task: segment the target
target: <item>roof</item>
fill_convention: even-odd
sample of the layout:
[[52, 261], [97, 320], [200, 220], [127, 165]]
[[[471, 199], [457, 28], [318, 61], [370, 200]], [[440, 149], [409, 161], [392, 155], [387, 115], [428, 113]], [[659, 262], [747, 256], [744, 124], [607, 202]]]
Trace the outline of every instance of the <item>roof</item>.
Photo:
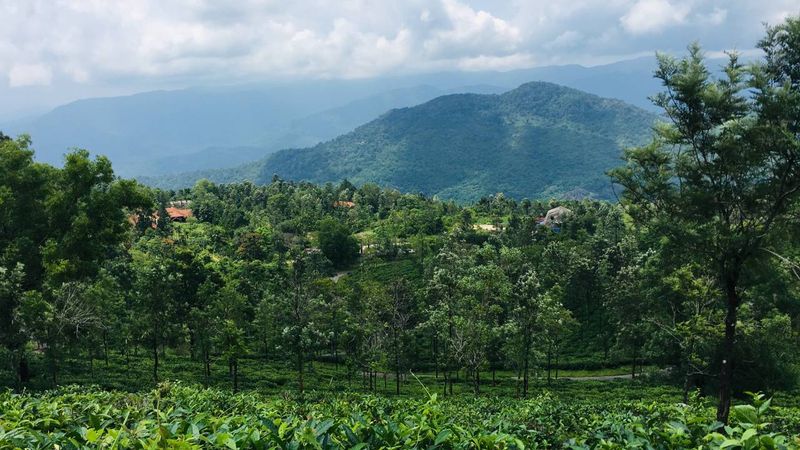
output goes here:
[[169, 216], [171, 220], [181, 219], [185, 219], [193, 216], [192, 209], [185, 209], [173, 207], [166, 207], [166, 211]]
[[343, 207], [352, 208], [356, 206], [355, 202], [349, 201], [337, 201], [332, 205], [335, 207]]

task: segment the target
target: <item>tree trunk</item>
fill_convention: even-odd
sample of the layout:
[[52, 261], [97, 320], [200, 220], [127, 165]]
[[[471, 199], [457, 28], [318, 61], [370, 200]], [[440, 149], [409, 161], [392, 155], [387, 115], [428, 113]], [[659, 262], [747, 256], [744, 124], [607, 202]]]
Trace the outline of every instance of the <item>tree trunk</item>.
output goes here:
[[548, 387], [551, 383], [551, 367], [552, 351], [548, 351], [547, 358], [547, 381]]
[[[190, 358], [193, 360], [197, 360], [198, 354], [196, 351], [196, 331], [190, 327], [188, 335], [189, 335], [189, 348]], [[202, 357], [202, 355], [199, 356]]]
[[636, 344], [634, 342], [633, 347], [632, 367], [631, 370], [631, 379], [634, 379], [636, 375], [636, 368], [637, 354], [638, 348]]
[[438, 367], [439, 369], [438, 360], [438, 344], [437, 339], [435, 334], [434, 333], [433, 340], [433, 351], [434, 361], [435, 377], [438, 381], [439, 376], [439, 372]]
[[688, 404], [688, 395], [691, 383], [691, 377], [692, 376], [687, 373], [685, 376], [683, 387], [683, 402], [684, 404]]
[[105, 366], [108, 367], [109, 363], [109, 353], [107, 339], [108, 332], [104, 329], [102, 334], [103, 338], [103, 348], [104, 354]]
[[734, 364], [734, 352], [737, 316], [737, 309], [739, 305], [739, 299], [737, 291], [737, 280], [735, 275], [727, 277], [726, 286], [727, 308], [725, 320], [725, 334], [722, 351], [722, 356], [719, 391], [719, 400], [717, 412], [717, 420], [724, 424], [728, 424], [729, 413], [731, 401]]
[[234, 359], [232, 363], [233, 369], [233, 389], [234, 393], [238, 393], [238, 359]]
[[30, 382], [30, 369], [28, 360], [24, 353], [24, 350], [19, 350], [20, 353], [17, 366], [17, 377], [20, 384]]
[[210, 385], [210, 375], [211, 377], [210, 368], [210, 352], [208, 348], [204, 346], [205, 347], [202, 352], [203, 353], [204, 369], [204, 375], [206, 387]]
[[159, 361], [158, 346], [158, 342], [154, 337], [153, 342], [153, 356], [154, 360], [153, 369], [153, 379], [155, 383], [158, 383], [158, 371]]
[[398, 335], [396, 331], [394, 334], [395, 356], [395, 365], [396, 387], [396, 395], [400, 395], [400, 353]]
[[299, 392], [302, 394], [304, 391], [304, 367], [302, 354], [298, 353], [297, 357], [298, 379]]
[[523, 397], [527, 397], [528, 391], [529, 364], [529, 357], [526, 350], [525, 358], [524, 356], [523, 383]]

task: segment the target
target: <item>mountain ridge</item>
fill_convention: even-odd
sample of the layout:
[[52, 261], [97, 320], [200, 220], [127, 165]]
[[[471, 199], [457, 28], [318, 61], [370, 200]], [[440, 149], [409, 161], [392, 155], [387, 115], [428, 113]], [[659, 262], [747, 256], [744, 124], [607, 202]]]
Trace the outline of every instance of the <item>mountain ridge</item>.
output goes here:
[[[347, 179], [357, 184], [372, 182], [410, 192], [417, 192], [465, 201], [500, 192], [516, 197], [574, 196], [576, 192], [589, 197], [608, 198], [612, 196], [610, 183], [603, 172], [617, 164], [623, 147], [642, 143], [648, 138], [655, 115], [618, 100], [605, 98], [567, 87], [545, 82], [530, 82], [501, 94], [453, 94], [441, 96], [417, 106], [394, 109], [350, 132], [311, 147], [277, 151], [257, 163], [241, 166], [238, 170], [257, 183], [267, 182], [275, 175], [288, 179], [325, 183]], [[213, 181], [229, 182], [246, 179], [230, 170], [203, 174]]]
[[[110, 157], [118, 173], [124, 176], [157, 175], [176, 172], [175, 167], [203, 170], [234, 166], [258, 151], [236, 154], [236, 148], [262, 149], [261, 157], [280, 149], [313, 145], [344, 133], [392, 108], [417, 104], [448, 92], [486, 92], [479, 86], [486, 85], [508, 90], [530, 80], [550, 81], [607, 97], [617, 98], [648, 109], [647, 96], [658, 90], [658, 82], [651, 77], [656, 59], [647, 57], [588, 67], [575, 64], [547, 66], [507, 71], [447, 72], [390, 75], [373, 79], [343, 80], [285, 80], [159, 90], [78, 100], [67, 103], [36, 116], [18, 120], [5, 119], [0, 127], [8, 135], [27, 133], [33, 137], [38, 160], [58, 165], [63, 162], [63, 155], [69, 148], [78, 147]], [[229, 157], [208, 157], [207, 150], [229, 148], [225, 152]], [[397, 90], [409, 92], [409, 95], [392, 95]], [[324, 113], [338, 108], [338, 114]]]

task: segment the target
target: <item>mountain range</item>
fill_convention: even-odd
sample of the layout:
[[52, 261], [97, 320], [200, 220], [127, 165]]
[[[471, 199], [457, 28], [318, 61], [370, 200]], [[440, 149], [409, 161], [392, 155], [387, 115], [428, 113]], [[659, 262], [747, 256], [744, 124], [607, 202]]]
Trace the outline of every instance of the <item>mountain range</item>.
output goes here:
[[549, 81], [649, 108], [647, 96], [658, 90], [658, 82], [651, 77], [655, 58], [642, 58], [602, 66], [584, 67], [576, 65], [554, 66], [504, 72], [491, 71], [457, 72], [387, 76], [370, 79], [336, 80], [302, 80], [155, 91], [126, 96], [85, 99], [66, 104], [38, 116], [2, 122], [0, 128], [7, 134], [28, 133], [32, 136], [39, 160], [60, 165], [64, 153], [71, 147], [80, 147], [110, 157], [117, 172], [124, 176], [157, 176], [191, 171], [232, 167], [261, 158], [274, 151], [286, 148], [311, 146], [348, 132], [391, 109], [413, 106], [450, 93], [500, 93], [530, 81]]
[[347, 179], [355, 183], [374, 182], [408, 192], [417, 192], [467, 202], [499, 191], [517, 198], [568, 197], [612, 198], [613, 194], [605, 171], [619, 164], [622, 148], [646, 142], [657, 117], [652, 113], [615, 99], [608, 99], [552, 83], [530, 82], [502, 94], [456, 94], [441, 96], [417, 106], [392, 110], [372, 121], [332, 140], [302, 149], [286, 149], [273, 153], [262, 160], [233, 169], [199, 172], [142, 181], [169, 188], [189, 185], [201, 177], [220, 182], [249, 180], [259, 183], [267, 182], [275, 175], [288, 179], [325, 183]]

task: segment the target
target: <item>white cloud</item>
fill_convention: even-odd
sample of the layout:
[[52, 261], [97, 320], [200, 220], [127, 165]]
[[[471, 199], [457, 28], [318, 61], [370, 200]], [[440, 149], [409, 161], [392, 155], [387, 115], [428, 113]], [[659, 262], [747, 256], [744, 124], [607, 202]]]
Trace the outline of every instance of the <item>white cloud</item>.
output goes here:
[[713, 26], [717, 26], [725, 22], [727, 15], [727, 9], [716, 7], [710, 12], [705, 14], [699, 14], [698, 16], [699, 22], [705, 24]]
[[521, 33], [519, 29], [505, 20], [499, 18], [484, 10], [476, 10], [469, 6], [456, 0], [442, 0], [443, 14], [446, 18], [447, 26], [434, 32], [424, 43], [424, 48], [429, 56], [435, 57], [440, 56], [450, 57], [454, 55], [472, 57], [499, 53], [503, 55], [514, 50], [521, 41]]
[[52, 71], [48, 66], [41, 64], [14, 64], [10, 69], [8, 73], [9, 85], [11, 87], [40, 86], [45, 86], [50, 85], [52, 78]]
[[584, 36], [580, 32], [572, 30], [568, 30], [560, 34], [556, 38], [551, 41], [546, 43], [545, 47], [549, 49], [561, 49], [566, 48], [573, 47], [577, 45], [582, 41]]
[[683, 23], [686, 19], [690, 11], [690, 7], [685, 4], [673, 4], [666, 0], [638, 0], [620, 20], [625, 30], [633, 34], [641, 34], [658, 32], [670, 26]]
[[775, 23], [790, 11], [797, 13], [796, 0], [590, 0], [559, 2], [539, 0], [315, 0], [239, 0], [230, 3], [213, 0], [132, 0], [125, 2], [98, 0], [0, 0], [0, 78], [6, 77], [9, 86], [81, 83], [92, 85], [182, 85], [267, 79], [274, 77], [367, 77], [400, 72], [443, 70], [517, 69], [537, 64], [606, 62], [622, 55], [652, 54], [655, 50], [682, 51], [687, 43], [698, 38], [707, 49], [750, 48], [763, 33], [762, 21]]

